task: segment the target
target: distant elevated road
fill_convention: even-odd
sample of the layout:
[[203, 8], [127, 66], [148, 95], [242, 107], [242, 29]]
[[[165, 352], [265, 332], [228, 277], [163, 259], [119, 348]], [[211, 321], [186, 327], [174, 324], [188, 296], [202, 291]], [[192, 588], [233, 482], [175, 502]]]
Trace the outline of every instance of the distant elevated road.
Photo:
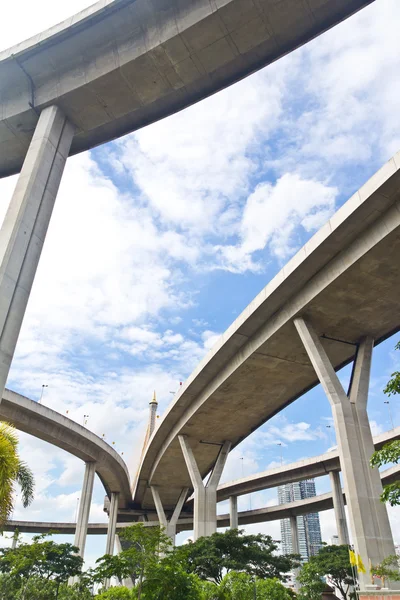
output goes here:
[[[264, 471], [247, 477], [225, 483], [218, 487], [217, 496], [218, 502], [226, 500], [231, 496], [238, 496], [263, 490], [272, 488], [302, 480], [320, 477], [326, 475], [332, 471], [340, 471], [341, 469], [337, 450], [324, 454]], [[394, 429], [375, 436], [374, 441], [375, 449], [378, 450], [386, 443], [391, 441], [400, 439], [400, 426]], [[389, 477], [389, 469], [386, 473], [385, 477]]]
[[[242, 526], [250, 524], [268, 522], [306, 514], [313, 512], [322, 512], [333, 508], [332, 492], [289, 503], [258, 509], [238, 512], [239, 525]], [[76, 525], [72, 523], [52, 523], [21, 521], [10, 521], [5, 527], [5, 531], [11, 532], [17, 529], [22, 533], [45, 533], [51, 531], [56, 531], [63, 534], [74, 534]], [[400, 464], [382, 472], [382, 484], [392, 483], [400, 477]], [[107, 531], [107, 523], [89, 524], [88, 533], [92, 535], [105, 535]], [[193, 520], [190, 516], [179, 519], [177, 526], [177, 532], [190, 531], [193, 527]], [[229, 527], [230, 521], [230, 514], [222, 514], [217, 517], [218, 527]], [[130, 523], [118, 523], [117, 532], [130, 525]], [[159, 522], [149, 521], [141, 524], [147, 526], [153, 526]]]
[[130, 505], [132, 497], [128, 470], [123, 460], [117, 452], [103, 440], [87, 429], [68, 418], [45, 406], [12, 391], [6, 389], [0, 407], [0, 419], [6, 421], [19, 430], [34, 436], [62, 449], [86, 462], [96, 462], [96, 471], [108, 495], [112, 492], [119, 492], [119, 508], [125, 508]]
[[58, 105], [77, 129], [70, 153], [75, 154], [133, 131], [176, 112], [226, 87], [292, 51], [371, 3], [373, 0], [232, 0], [102, 0], [52, 28], [0, 53], [0, 177], [19, 172], [41, 110], [52, 104]]

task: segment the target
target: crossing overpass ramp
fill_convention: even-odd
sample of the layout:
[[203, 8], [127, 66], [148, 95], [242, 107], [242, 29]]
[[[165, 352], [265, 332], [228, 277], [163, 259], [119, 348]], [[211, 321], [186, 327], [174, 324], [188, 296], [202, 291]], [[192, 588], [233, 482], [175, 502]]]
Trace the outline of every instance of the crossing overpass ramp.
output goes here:
[[180, 389], [150, 440], [141, 464], [135, 486], [134, 505], [143, 508], [154, 508], [149, 485], [158, 485], [166, 509], [174, 507], [182, 487], [192, 487], [177, 435], [187, 435], [201, 474], [204, 478], [213, 467], [223, 442], [228, 439], [234, 447], [269, 419], [317, 384], [317, 378], [292, 321], [300, 314], [309, 319], [318, 333], [334, 368], [339, 369], [354, 359], [359, 339], [368, 334], [378, 343], [398, 331], [400, 324], [399, 301], [400, 293], [400, 152], [381, 168], [288, 263], [248, 306], [224, 334]]
[[77, 128], [70, 153], [75, 154], [133, 131], [174, 113], [226, 87], [287, 54], [371, 3], [373, 0], [101, 0], [92, 6], [44, 32], [0, 53], [0, 177], [19, 172], [41, 110], [48, 105], [57, 104]]

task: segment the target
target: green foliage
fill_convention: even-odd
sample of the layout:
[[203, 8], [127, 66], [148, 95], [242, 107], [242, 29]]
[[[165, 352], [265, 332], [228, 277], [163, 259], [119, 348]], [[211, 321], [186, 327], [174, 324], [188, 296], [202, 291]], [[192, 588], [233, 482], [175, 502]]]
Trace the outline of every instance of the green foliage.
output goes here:
[[[398, 464], [400, 461], [400, 441], [397, 440], [392, 442], [385, 444], [382, 449], [375, 452], [373, 454], [370, 462], [372, 467], [380, 467], [387, 464], [393, 463]], [[385, 485], [381, 497], [381, 502], [388, 502], [392, 506], [396, 506], [400, 505], [400, 481], [396, 481], [392, 483]], [[396, 394], [400, 394], [400, 372], [397, 371], [393, 373], [384, 391], [384, 393], [390, 396]], [[398, 342], [396, 346], [396, 350], [400, 350], [400, 342]]]
[[21, 544], [14, 549], [8, 548], [0, 548], [0, 573], [6, 574], [9, 578], [16, 591], [14, 597], [23, 600], [52, 600], [58, 597], [60, 585], [66, 583], [69, 578], [80, 574], [83, 562], [82, 558], [75, 553], [79, 550], [74, 546], [68, 543], [58, 544], [50, 540], [46, 540], [46, 535], [34, 536], [31, 544]]
[[385, 585], [388, 580], [396, 581], [399, 577], [399, 557], [395, 555], [391, 555], [386, 558], [378, 565], [371, 567], [371, 573], [375, 576], [381, 579], [383, 585]]
[[207, 581], [200, 580], [201, 600], [223, 600], [222, 593], [220, 587], [214, 583]]
[[14, 429], [6, 423], [0, 423], [0, 529], [9, 518], [14, 508], [14, 484], [18, 483], [21, 487], [23, 505], [26, 507], [33, 501], [34, 481], [32, 473], [28, 466], [20, 460], [18, 452], [18, 439]]
[[273, 578], [284, 579], [284, 574], [289, 572], [297, 563], [295, 557], [278, 555], [275, 553], [278, 547], [270, 536], [261, 534], [253, 535], [244, 535], [242, 531], [233, 529], [222, 533], [216, 533], [209, 537], [199, 538], [196, 542], [183, 545], [175, 549], [176, 558], [184, 565], [188, 571], [196, 574], [202, 579], [220, 583], [225, 572], [236, 571], [241, 571], [260, 578]]
[[196, 575], [186, 572], [180, 564], [176, 562], [173, 558], [168, 557], [155, 565], [143, 583], [143, 600], [151, 600], [167, 598], [170, 600], [202, 600], [201, 595], [201, 584], [199, 579]]
[[258, 579], [246, 573], [232, 571], [225, 576], [220, 586], [220, 596], [216, 598], [223, 600], [254, 600], [255, 597], [258, 600], [290, 600], [292, 597], [289, 592], [278, 579]]
[[345, 600], [350, 598], [350, 589], [353, 584], [353, 574], [349, 559], [349, 550], [347, 545], [341, 545], [337, 546], [326, 546], [322, 547], [318, 554], [310, 558], [309, 562], [303, 566], [300, 573], [299, 580], [302, 585], [302, 594], [299, 598], [307, 598], [307, 600], [321, 598], [317, 594], [323, 590], [320, 585], [324, 577], [328, 576], [333, 585], [338, 588]]
[[95, 596], [96, 600], [134, 600], [136, 597], [131, 590], [125, 587], [113, 587]]
[[319, 566], [312, 562], [308, 562], [303, 565], [298, 576], [298, 581], [301, 586], [301, 589], [297, 597], [302, 600], [321, 600], [321, 595], [326, 585], [322, 578]]

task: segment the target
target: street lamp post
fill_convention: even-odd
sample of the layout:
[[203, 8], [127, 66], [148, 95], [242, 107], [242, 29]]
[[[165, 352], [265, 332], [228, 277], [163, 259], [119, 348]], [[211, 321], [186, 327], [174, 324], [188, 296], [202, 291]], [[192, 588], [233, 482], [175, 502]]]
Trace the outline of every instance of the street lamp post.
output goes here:
[[328, 432], [330, 447], [333, 447], [334, 443], [333, 445], [332, 440], [331, 434], [332, 426], [330, 425], [326, 425], [327, 430], [328, 428]]
[[44, 388], [48, 388], [48, 385], [46, 384], [42, 384], [41, 397], [40, 395], [39, 403], [41, 403], [43, 396], [44, 392]]
[[284, 464], [283, 463], [283, 456], [282, 447], [282, 443], [278, 442], [280, 443], [277, 443], [277, 446], [281, 447], [280, 448], [281, 466]]
[[392, 414], [390, 406], [390, 402], [388, 400], [383, 403], [386, 404], [388, 408], [389, 415], [392, 427], [393, 430], [394, 428], [394, 423]]

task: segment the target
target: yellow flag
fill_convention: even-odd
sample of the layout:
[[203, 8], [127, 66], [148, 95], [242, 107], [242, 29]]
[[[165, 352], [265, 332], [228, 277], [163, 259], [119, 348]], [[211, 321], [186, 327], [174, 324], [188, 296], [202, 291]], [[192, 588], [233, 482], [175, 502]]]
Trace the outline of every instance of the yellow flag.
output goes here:
[[358, 571], [365, 574], [366, 572], [366, 570], [363, 563], [360, 555], [357, 555], [357, 567]]
[[353, 550], [349, 549], [349, 554], [350, 562], [351, 566], [357, 566], [357, 561], [356, 556]]

